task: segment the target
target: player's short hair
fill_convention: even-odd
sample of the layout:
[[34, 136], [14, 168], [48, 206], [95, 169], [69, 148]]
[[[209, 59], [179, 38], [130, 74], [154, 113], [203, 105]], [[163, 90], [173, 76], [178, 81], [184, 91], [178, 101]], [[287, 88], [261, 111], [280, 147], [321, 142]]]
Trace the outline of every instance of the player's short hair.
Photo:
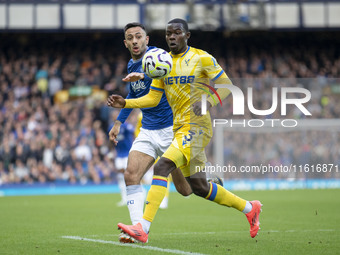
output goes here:
[[185, 20], [178, 18], [176, 18], [171, 20], [167, 23], [170, 24], [175, 23], [179, 23], [183, 25], [183, 27], [185, 30], [185, 32], [189, 32], [189, 30], [187, 22]]
[[124, 28], [124, 33], [129, 29], [135, 27], [139, 27], [141, 28], [146, 32], [145, 26], [142, 24], [138, 22], [133, 22], [126, 24], [126, 26]]

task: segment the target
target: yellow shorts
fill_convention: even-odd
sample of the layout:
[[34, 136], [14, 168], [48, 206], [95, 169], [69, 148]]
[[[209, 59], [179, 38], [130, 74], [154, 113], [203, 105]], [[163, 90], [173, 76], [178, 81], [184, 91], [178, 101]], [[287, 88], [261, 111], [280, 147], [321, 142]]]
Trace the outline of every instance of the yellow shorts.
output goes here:
[[171, 160], [175, 163], [178, 168], [180, 168], [185, 178], [194, 174], [205, 165], [206, 161], [205, 148], [209, 143], [211, 139], [212, 135], [212, 131], [208, 128], [193, 124], [187, 124], [182, 127], [174, 132], [174, 137], [172, 143], [162, 156]]

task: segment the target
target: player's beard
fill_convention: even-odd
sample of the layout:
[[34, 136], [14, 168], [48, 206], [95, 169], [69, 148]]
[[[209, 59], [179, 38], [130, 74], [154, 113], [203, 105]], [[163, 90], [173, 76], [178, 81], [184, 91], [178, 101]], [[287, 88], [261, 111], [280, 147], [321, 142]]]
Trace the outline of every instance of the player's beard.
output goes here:
[[132, 48], [132, 51], [131, 52], [135, 59], [141, 59], [145, 53], [147, 48], [146, 46], [144, 49], [143, 51], [141, 47], [138, 47], [139, 51], [135, 53], [133, 50], [133, 46]]

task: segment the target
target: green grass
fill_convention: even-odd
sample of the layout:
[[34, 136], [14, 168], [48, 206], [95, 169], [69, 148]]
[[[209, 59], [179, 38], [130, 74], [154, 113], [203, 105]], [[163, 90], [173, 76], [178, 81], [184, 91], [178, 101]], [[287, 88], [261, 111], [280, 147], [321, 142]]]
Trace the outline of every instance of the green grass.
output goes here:
[[[338, 254], [340, 247], [340, 190], [292, 190], [290, 191], [264, 191], [236, 192], [239, 196], [249, 199], [260, 199], [264, 205], [260, 219], [261, 223], [261, 228], [259, 236], [253, 240], [249, 235], [249, 227], [244, 215], [236, 210], [223, 207], [203, 199], [192, 196], [188, 199], [182, 197], [176, 193], [170, 193], [169, 209], [159, 211], [152, 225], [147, 246], [208, 254]], [[162, 254], [161, 252], [116, 245], [67, 239], [63, 239], [62, 236], [79, 236], [85, 238], [113, 241], [117, 242], [119, 233], [116, 227], [117, 222], [130, 223], [127, 207], [117, 209], [115, 205], [119, 198], [119, 194], [108, 194], [106, 195], [34, 196], [28, 197], [0, 197], [0, 254], [143, 254]]]

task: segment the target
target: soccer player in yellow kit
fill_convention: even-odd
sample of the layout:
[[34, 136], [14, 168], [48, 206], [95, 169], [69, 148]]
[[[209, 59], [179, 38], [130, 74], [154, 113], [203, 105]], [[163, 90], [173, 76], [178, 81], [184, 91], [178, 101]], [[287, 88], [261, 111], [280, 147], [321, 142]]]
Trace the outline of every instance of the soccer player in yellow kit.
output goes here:
[[[154, 173], [152, 185], [148, 193], [142, 222], [131, 226], [119, 223], [118, 228], [135, 240], [145, 243], [148, 239], [149, 229], [166, 191], [167, 183], [167, 176], [179, 166], [184, 176], [189, 183], [195, 195], [228, 207], [232, 207], [244, 213], [250, 225], [250, 236], [255, 238], [259, 229], [259, 215], [261, 211], [262, 204], [257, 200], [249, 202], [235, 195], [216, 183], [207, 182], [205, 172], [196, 171], [198, 165], [202, 169], [206, 161], [204, 148], [208, 145], [212, 136], [212, 127], [209, 113], [201, 115], [201, 96], [210, 80], [218, 84], [232, 84], [223, 70], [212, 56], [204, 51], [188, 46], [187, 42], [190, 37], [187, 22], [181, 19], [174, 19], [168, 22], [166, 30], [166, 40], [171, 52], [173, 60], [173, 67], [169, 76], [161, 80], [153, 80], [148, 94], [138, 99], [124, 99], [118, 95], [112, 95], [108, 98], [107, 105], [114, 107], [137, 108], [152, 107], [158, 104], [163, 93], [165, 92], [174, 117], [174, 137], [172, 143], [154, 167]], [[229, 94], [229, 90], [219, 88], [215, 94], [207, 100], [207, 110], [216, 105], [218, 94], [223, 99]], [[136, 79], [141, 78], [137, 74]]]

